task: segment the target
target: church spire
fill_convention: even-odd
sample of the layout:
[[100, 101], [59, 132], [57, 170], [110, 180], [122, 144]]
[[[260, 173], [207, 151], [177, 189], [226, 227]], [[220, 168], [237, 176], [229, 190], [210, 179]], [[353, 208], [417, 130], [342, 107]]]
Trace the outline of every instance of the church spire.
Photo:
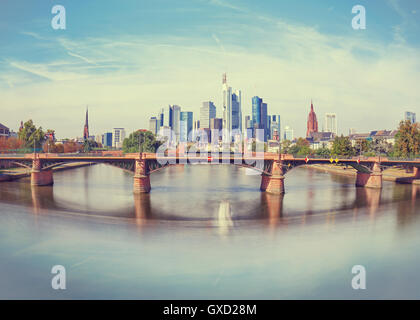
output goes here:
[[86, 108], [86, 116], [83, 135], [84, 140], [88, 140], [89, 138], [89, 133], [88, 116], [88, 105]]

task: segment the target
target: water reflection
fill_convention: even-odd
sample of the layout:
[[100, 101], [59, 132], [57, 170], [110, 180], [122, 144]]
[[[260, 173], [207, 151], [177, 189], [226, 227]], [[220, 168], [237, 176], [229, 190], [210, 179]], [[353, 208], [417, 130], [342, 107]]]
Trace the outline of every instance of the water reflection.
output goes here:
[[234, 225], [232, 218], [232, 211], [231, 206], [229, 202], [225, 200], [224, 200], [220, 202], [220, 203], [214, 223], [215, 226], [218, 227], [219, 232], [221, 235], [225, 235], [229, 233], [230, 230]]
[[152, 174], [152, 192], [148, 194], [132, 194], [132, 174], [110, 166], [100, 165], [55, 173], [55, 185], [51, 187], [31, 187], [28, 181], [0, 183], [0, 202], [30, 206], [35, 214], [62, 211], [86, 215], [128, 218], [143, 226], [150, 220], [202, 221], [213, 222], [225, 232], [235, 227], [234, 221], [245, 221], [264, 220], [270, 228], [296, 221], [304, 224], [318, 220], [321, 215], [325, 217], [326, 224], [333, 224], [338, 213], [351, 211], [356, 218], [360, 212], [375, 220], [377, 214], [393, 203], [398, 202], [401, 207], [397, 212], [415, 212], [420, 194], [420, 185], [404, 185], [385, 183], [383, 189], [355, 188], [353, 177], [339, 176], [307, 168], [297, 168], [288, 173], [285, 181], [287, 194], [281, 196], [259, 192], [260, 176], [246, 174], [246, 169], [227, 165], [174, 166]]

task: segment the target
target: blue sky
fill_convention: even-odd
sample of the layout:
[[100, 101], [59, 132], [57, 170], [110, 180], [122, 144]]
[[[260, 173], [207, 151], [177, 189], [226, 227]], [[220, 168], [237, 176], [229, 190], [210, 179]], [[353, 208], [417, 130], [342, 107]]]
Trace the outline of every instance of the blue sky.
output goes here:
[[[293, 127], [297, 136], [305, 135], [307, 114], [312, 97], [321, 128], [325, 112], [337, 112], [339, 132], [347, 133], [349, 128], [355, 128], [358, 132], [396, 127], [405, 109], [419, 113], [420, 47], [419, 25], [420, 1], [389, 0], [385, 1], [293, 1], [191, 0], [53, 1], [3, 0], [0, 5], [0, 91], [2, 115], [0, 122], [16, 130], [21, 120], [31, 119], [45, 128], [55, 129], [58, 137], [76, 137], [82, 134], [85, 105], [90, 105], [91, 134], [99, 134], [121, 126], [131, 130], [148, 127], [148, 118], [155, 115], [161, 107], [171, 104], [180, 104], [183, 110], [194, 111], [196, 117], [202, 101], [213, 100], [221, 117], [221, 74], [227, 72], [229, 85], [243, 92], [243, 114], [250, 114], [252, 96], [259, 95], [268, 103], [269, 113], [282, 115], [282, 124]], [[58, 3], [66, 8], [66, 30], [52, 30], [51, 25], [51, 8]], [[358, 3], [366, 7], [366, 30], [351, 29], [352, 7]]]

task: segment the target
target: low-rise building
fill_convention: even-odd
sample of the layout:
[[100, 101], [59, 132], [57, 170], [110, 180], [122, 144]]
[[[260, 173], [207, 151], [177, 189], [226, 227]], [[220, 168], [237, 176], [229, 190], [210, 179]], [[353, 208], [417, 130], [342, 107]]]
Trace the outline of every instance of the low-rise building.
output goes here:
[[8, 137], [10, 136], [10, 132], [9, 128], [0, 123], [0, 137]]

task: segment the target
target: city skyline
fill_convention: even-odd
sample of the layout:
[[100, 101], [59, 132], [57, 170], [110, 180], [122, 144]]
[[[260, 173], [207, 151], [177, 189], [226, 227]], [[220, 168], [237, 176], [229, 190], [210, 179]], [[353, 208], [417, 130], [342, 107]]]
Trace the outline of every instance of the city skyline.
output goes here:
[[[149, 120], [161, 106], [176, 104], [197, 114], [203, 101], [211, 100], [221, 111], [220, 74], [226, 72], [232, 85], [242, 91], [242, 115], [250, 114], [252, 96], [261, 96], [270, 107], [270, 114], [281, 114], [283, 124], [294, 129], [295, 136], [305, 136], [306, 129], [301, 116], [307, 112], [307, 103], [312, 97], [318, 114], [336, 113], [340, 121], [338, 134], [346, 134], [351, 127], [362, 133], [372, 128], [395, 129], [406, 110], [417, 113], [420, 96], [416, 87], [419, 67], [418, 3], [391, 1], [365, 3], [367, 12], [367, 29], [356, 31], [351, 28], [351, 6], [327, 1], [315, 4], [307, 3], [304, 10], [296, 10], [297, 5], [283, 2], [266, 2], [258, 8], [250, 1], [167, 2], [167, 10], [161, 10], [154, 4], [140, 9], [129, 1], [117, 8], [97, 4], [94, 12], [85, 12], [80, 4], [65, 1], [61, 3], [68, 8], [67, 29], [62, 31], [53, 30], [50, 25], [50, 4], [27, 4], [30, 10], [22, 14], [18, 3], [7, 1], [0, 17], [9, 27], [1, 30], [1, 37], [11, 45], [0, 47], [0, 93], [3, 113], [1, 123], [16, 131], [21, 120], [32, 119], [44, 128], [55, 129], [58, 138], [79, 136], [82, 110], [88, 104], [91, 112], [90, 129], [95, 134], [106, 132], [115, 127], [125, 127], [128, 132], [148, 127]], [[103, 27], [102, 23], [128, 14], [146, 18], [111, 24], [113, 28]], [[103, 16], [103, 20], [92, 22], [91, 16]], [[168, 16], [177, 23], [163, 23]], [[375, 24], [368, 22], [374, 13]], [[226, 13], [232, 18], [226, 22]], [[151, 27], [159, 25], [158, 32]], [[223, 28], [217, 25], [224, 20]]]

